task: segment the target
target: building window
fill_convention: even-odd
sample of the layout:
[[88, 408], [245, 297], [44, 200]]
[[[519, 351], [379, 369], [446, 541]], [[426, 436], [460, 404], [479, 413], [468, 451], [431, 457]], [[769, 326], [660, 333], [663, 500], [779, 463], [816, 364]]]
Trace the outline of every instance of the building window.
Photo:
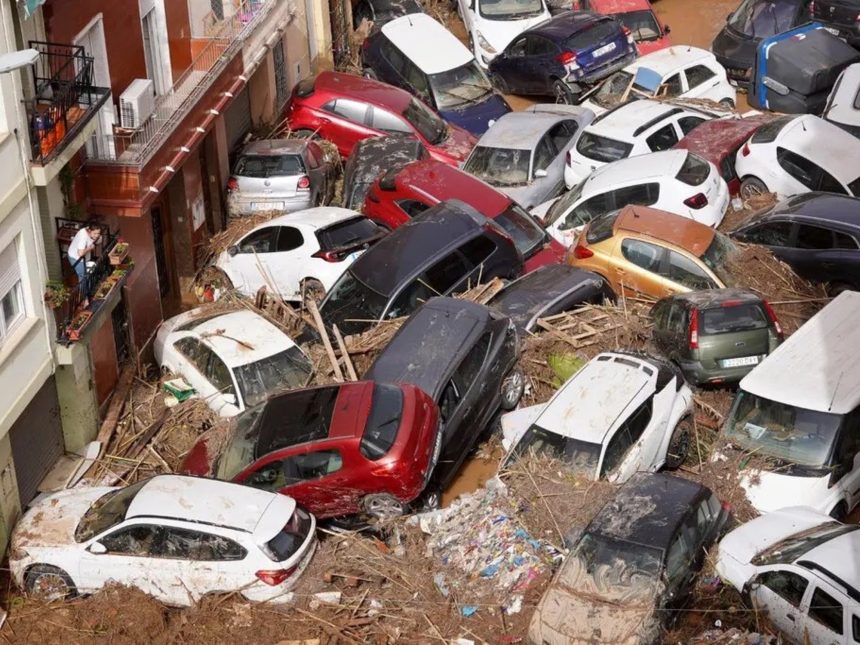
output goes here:
[[151, 9], [142, 19], [142, 33], [144, 48], [145, 61], [149, 77], [153, 82], [155, 91], [157, 95], [162, 95], [166, 93], [168, 89], [163, 68], [162, 53], [159, 44], [158, 33], [158, 29], [155, 9]]
[[25, 311], [23, 297], [23, 288], [16, 240], [0, 253], [0, 344], [6, 339], [25, 318]]
[[210, 0], [211, 9], [214, 16], [218, 21], [223, 20], [224, 18], [223, 0]]

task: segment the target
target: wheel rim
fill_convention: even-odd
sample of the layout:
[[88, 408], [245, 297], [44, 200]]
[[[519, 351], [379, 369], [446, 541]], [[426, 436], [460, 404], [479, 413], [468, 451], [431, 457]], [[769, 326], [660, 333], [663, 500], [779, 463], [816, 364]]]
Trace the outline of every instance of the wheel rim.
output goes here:
[[32, 591], [33, 595], [45, 601], [52, 601], [64, 598], [69, 594], [69, 587], [63, 576], [53, 573], [41, 573], [36, 579], [33, 584]]
[[439, 508], [440, 504], [440, 494], [438, 491], [434, 491], [427, 494], [425, 498], [425, 506], [430, 509], [435, 509]]
[[381, 496], [370, 499], [367, 504], [367, 509], [368, 513], [378, 518], [387, 518], [396, 517], [402, 515], [403, 511], [402, 504], [392, 497], [386, 496]]
[[562, 104], [567, 104], [567, 93], [565, 89], [558, 82], [554, 86], [554, 91], [556, 102]]
[[516, 404], [521, 396], [524, 388], [524, 379], [522, 373], [518, 370], [509, 375], [503, 383], [503, 396], [507, 405], [512, 406]]

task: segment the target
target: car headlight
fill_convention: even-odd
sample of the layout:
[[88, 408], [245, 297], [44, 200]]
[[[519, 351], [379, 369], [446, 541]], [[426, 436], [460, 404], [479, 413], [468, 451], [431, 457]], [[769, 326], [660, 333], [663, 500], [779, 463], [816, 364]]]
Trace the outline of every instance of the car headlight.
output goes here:
[[480, 32], [476, 30], [475, 33], [479, 47], [488, 53], [495, 54], [496, 52], [495, 48], [484, 38]]

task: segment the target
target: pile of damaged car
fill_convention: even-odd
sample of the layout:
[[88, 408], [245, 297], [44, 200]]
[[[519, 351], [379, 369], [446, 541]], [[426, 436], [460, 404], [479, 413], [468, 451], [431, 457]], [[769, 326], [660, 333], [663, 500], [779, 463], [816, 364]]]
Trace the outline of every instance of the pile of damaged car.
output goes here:
[[[15, 513], [0, 507], [0, 535], [8, 544], [8, 589], [0, 604], [0, 638], [12, 642], [272, 642], [278, 645], [393, 644], [860, 644], [860, 13], [858, 0], [718, 0], [693, 6], [678, 0], [334, 0], [319, 8], [273, 0], [213, 1], [204, 8], [189, 2], [187, 30], [157, 0], [146, 20], [146, 73], [160, 78], [146, 93], [106, 99], [97, 128], [66, 120], [87, 142], [80, 156], [48, 155], [46, 121], [60, 100], [93, 110], [93, 94], [41, 76], [57, 65], [35, 64], [31, 132], [36, 205], [61, 201], [68, 212], [105, 210], [84, 226], [75, 217], [32, 226], [0, 262], [0, 372], [7, 358], [21, 384], [30, 378], [14, 347], [39, 340], [30, 282], [12, 270], [41, 237], [63, 250], [63, 280], [48, 280], [42, 309], [59, 333], [50, 367], [60, 395], [39, 400], [39, 417], [0, 436], [2, 494], [21, 500]], [[65, 71], [110, 84], [106, 66], [78, 51]], [[183, 128], [207, 141], [191, 170], [174, 166], [190, 149], [177, 134]], [[188, 72], [160, 61], [187, 37], [195, 43]], [[137, 181], [145, 195], [131, 207], [105, 191]], [[214, 56], [231, 72], [232, 84], [197, 66]], [[56, 416], [63, 430], [50, 444], [36, 430]], [[151, 146], [161, 136], [175, 144], [175, 159]], [[58, 259], [48, 253], [39, 270], [52, 277]], [[44, 32], [41, 24], [14, 30], [21, 38]], [[48, 1], [44, 21], [68, 15]], [[82, 47], [99, 49], [99, 38], [78, 36]], [[31, 443], [40, 458], [16, 458]], [[43, 190], [56, 174], [66, 188]]]

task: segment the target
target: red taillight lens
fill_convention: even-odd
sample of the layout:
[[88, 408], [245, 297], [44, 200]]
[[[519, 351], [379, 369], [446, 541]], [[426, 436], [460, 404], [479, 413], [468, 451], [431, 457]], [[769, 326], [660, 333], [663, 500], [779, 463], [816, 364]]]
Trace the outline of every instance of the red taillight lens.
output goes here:
[[781, 341], [784, 337], [784, 333], [775, 312], [770, 303], [765, 300], [764, 299], [763, 304], [768, 317], [773, 324], [776, 332]]
[[625, 35], [629, 37], [631, 34], [631, 30], [625, 26], [622, 26], [622, 29]]
[[699, 347], [698, 339], [699, 319], [699, 313], [698, 309], [693, 309], [691, 314], [689, 326], [689, 349], [698, 349]]
[[728, 301], [723, 301], [720, 306], [726, 308], [738, 306], [742, 304], [743, 304], [741, 300], [726, 300]]
[[684, 204], [691, 208], [696, 209], [700, 209], [706, 206], [708, 203], [707, 197], [702, 193], [699, 193], [685, 200]]
[[721, 504], [722, 509], [727, 513], [731, 513], [732, 509], [731, 503], [723, 501]]
[[345, 254], [332, 251], [327, 251], [321, 250], [313, 254], [313, 257], [320, 258], [328, 262], [340, 262], [345, 256]]
[[745, 143], [741, 151], [743, 157], [747, 157], [750, 153], [749, 143]]
[[584, 246], [578, 245], [574, 247], [573, 254], [575, 258], [580, 259], [587, 259], [593, 257], [594, 255], [593, 251]]
[[278, 586], [284, 582], [293, 574], [297, 567], [292, 567], [288, 569], [272, 570], [261, 570], [256, 572], [255, 574], [258, 579], [264, 583], [271, 586]]
[[298, 179], [297, 188], [300, 190], [308, 190], [310, 187], [310, 180], [308, 176], [303, 176]]
[[234, 177], [229, 177], [227, 184], [227, 190], [232, 192], [233, 191], [237, 191], [239, 187], [238, 180]]
[[858, 14], [855, 19], [855, 23], [860, 23], [860, 12], [858, 12]]
[[814, 16], [815, 0], [812, 0], [809, 5], [809, 8], [810, 16]]
[[569, 51], [564, 51], [556, 57], [557, 62], [561, 63], [563, 65], [568, 65], [574, 63], [576, 60], [576, 53]]

